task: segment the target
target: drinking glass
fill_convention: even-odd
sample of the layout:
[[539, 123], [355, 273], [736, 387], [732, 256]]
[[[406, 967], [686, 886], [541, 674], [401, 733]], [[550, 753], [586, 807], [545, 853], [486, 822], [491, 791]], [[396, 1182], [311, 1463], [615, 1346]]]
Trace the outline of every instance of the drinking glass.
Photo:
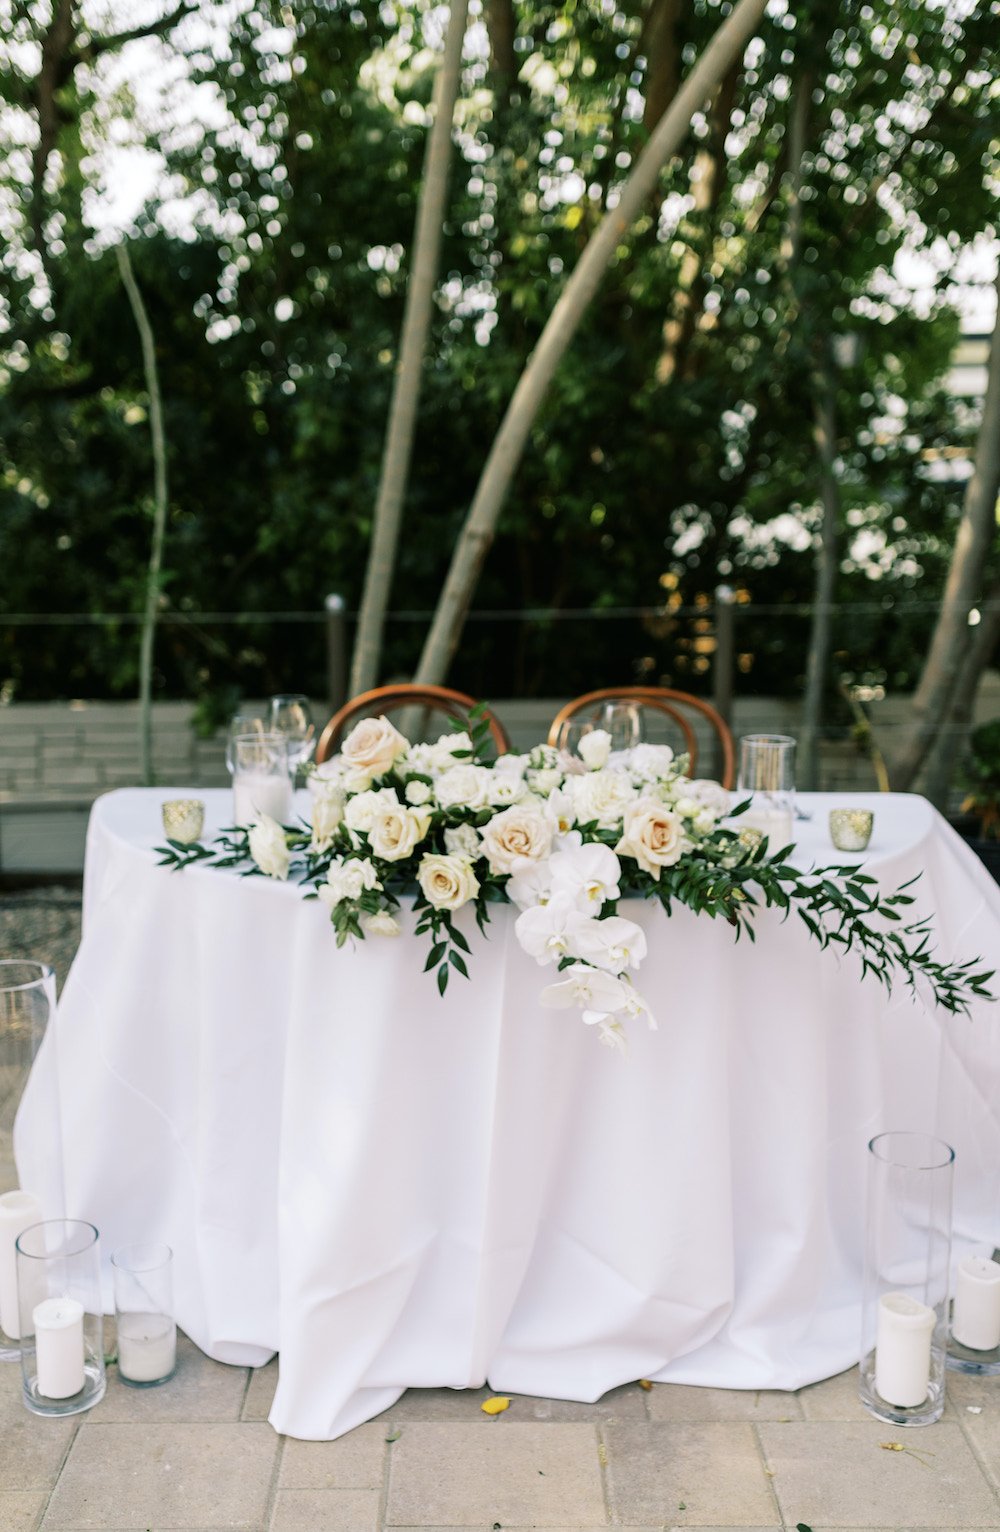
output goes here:
[[751, 805], [737, 822], [740, 828], [756, 829], [766, 836], [772, 850], [781, 850], [793, 840], [795, 739], [789, 736], [760, 734], [744, 736], [741, 740], [737, 792], [740, 797], [750, 795]]
[[610, 702], [603, 705], [599, 726], [611, 736], [611, 751], [622, 751], [630, 749], [641, 742], [642, 732], [640, 710], [634, 703], [620, 702]]
[[235, 774], [234, 743], [237, 738], [262, 734], [268, 731], [263, 718], [259, 714], [237, 713], [231, 718], [228, 728], [225, 756], [227, 768], [231, 776]]
[[286, 737], [273, 731], [236, 737], [232, 743], [234, 770], [234, 825], [247, 826], [256, 822], [264, 813], [283, 825], [290, 820], [292, 809], [292, 781], [290, 773]]
[[270, 730], [284, 735], [288, 742], [288, 760], [293, 774], [307, 762], [315, 746], [315, 727], [313, 722], [308, 698], [300, 694], [277, 694], [270, 699]]

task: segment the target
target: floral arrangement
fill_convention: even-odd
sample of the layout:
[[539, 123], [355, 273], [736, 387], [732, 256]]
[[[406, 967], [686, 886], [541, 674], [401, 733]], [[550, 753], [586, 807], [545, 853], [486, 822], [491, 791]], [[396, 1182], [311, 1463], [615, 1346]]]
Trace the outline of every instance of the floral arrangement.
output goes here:
[[338, 942], [400, 933], [403, 898], [411, 896], [416, 933], [430, 938], [426, 963], [443, 995], [453, 971], [468, 977], [469, 942], [452, 917], [469, 905], [482, 932], [494, 902], [517, 906], [516, 935], [524, 952], [556, 972], [539, 996], [545, 1006], [577, 1008], [606, 1045], [624, 1047], [626, 1022], [657, 1023], [633, 979], [646, 953], [646, 938], [638, 924], [619, 913], [619, 901], [627, 897], [656, 898], [668, 914], [674, 901], [728, 923], [752, 940], [754, 913], [761, 905], [796, 911], [821, 946], [857, 950], [864, 970], [887, 987], [899, 976], [913, 989], [922, 978], [945, 1010], [967, 1011], [972, 996], [985, 996], [991, 973], [975, 971], [975, 962], [944, 966], [932, 957], [928, 922], [904, 920], [903, 911], [914, 902], [906, 887], [882, 896], [874, 879], [852, 865], [802, 871], [787, 860], [791, 847], [772, 849], [758, 832], [739, 828], [740, 811], [719, 783], [687, 777], [687, 759], [663, 745], [642, 744], [615, 756], [609, 735], [598, 729], [584, 735], [574, 757], [546, 745], [486, 761], [487, 726], [475, 711], [468, 732], [453, 732], [432, 743], [411, 744], [385, 717], [363, 719], [344, 740], [341, 752], [310, 775], [311, 822], [289, 828], [264, 815], [248, 828], [223, 831], [213, 848], [172, 841], [160, 850], [162, 863], [177, 868], [204, 862], [296, 881], [328, 908]]

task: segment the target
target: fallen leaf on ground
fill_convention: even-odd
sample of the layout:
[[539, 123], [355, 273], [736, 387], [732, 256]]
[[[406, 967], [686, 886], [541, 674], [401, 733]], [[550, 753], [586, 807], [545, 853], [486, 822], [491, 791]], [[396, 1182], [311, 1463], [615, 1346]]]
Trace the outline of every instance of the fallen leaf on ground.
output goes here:
[[511, 1400], [508, 1396], [494, 1396], [484, 1401], [481, 1405], [481, 1410], [488, 1415], [497, 1415], [505, 1411], [510, 1407]]
[[638, 1386], [644, 1390], [651, 1391], [653, 1387], [652, 1382], [648, 1379], [642, 1378], [638, 1380]]
[[398, 1440], [401, 1434], [400, 1430], [394, 1429], [388, 1433], [384, 1439], [386, 1443], [392, 1443]]

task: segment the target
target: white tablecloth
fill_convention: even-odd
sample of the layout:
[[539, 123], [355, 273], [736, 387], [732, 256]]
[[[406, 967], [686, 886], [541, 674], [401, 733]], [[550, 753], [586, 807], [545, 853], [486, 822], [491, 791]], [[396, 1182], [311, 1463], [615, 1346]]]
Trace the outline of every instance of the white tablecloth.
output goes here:
[[[936, 1130], [957, 1146], [956, 1249], [1000, 1235], [999, 1006], [979, 1003], [971, 1020], [940, 1015], [859, 977], [855, 959], [820, 952], [796, 917], [761, 916], [755, 945], [708, 918], [636, 904], [651, 947], [638, 981], [661, 1023], [655, 1034], [634, 1025], [626, 1059], [603, 1048], [573, 1012], [543, 1011], [536, 996], [551, 976], [519, 951], [510, 910], [498, 906], [487, 940], [472, 932], [472, 982], [455, 979], [442, 1000], [412, 936], [337, 950], [324, 908], [287, 885], [200, 868], [176, 874], [155, 865], [163, 790], [119, 790], [96, 802], [87, 847], [83, 942], [23, 1102], [16, 1133], [20, 1178], [55, 1212], [64, 1188], [68, 1214], [96, 1222], [106, 1258], [119, 1242], [163, 1238], [175, 1249], [177, 1321], [209, 1355], [226, 1362], [258, 1364], [281, 1352], [272, 1425], [297, 1437], [329, 1439], [388, 1407], [407, 1386], [456, 1386], [587, 1400], [636, 1377], [705, 1385], [794, 1389], [857, 1361], [867, 1139], [886, 1128]], [[854, 796], [877, 813], [868, 865], [888, 885], [922, 872], [917, 907], [934, 909], [943, 956], [1000, 956], [1000, 892], [942, 818], [915, 796]], [[798, 826], [801, 859], [841, 860], [826, 839], [827, 797], [802, 798], [812, 820]], [[228, 822], [229, 795], [208, 793], [209, 828]], [[56, 1069], [61, 1089], [61, 1133], [49, 1109]]]

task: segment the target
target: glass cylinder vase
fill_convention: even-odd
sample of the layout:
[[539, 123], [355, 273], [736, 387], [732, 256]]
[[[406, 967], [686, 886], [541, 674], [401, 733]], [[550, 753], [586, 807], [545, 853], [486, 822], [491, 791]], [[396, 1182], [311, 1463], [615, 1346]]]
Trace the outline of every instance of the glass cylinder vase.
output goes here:
[[176, 1368], [176, 1325], [173, 1316], [172, 1280], [172, 1250], [165, 1244], [148, 1242], [119, 1247], [112, 1256], [119, 1375], [123, 1382], [135, 1387], [151, 1387], [167, 1381]]
[[901, 1426], [929, 1424], [939, 1418], [944, 1408], [947, 1341], [954, 1150], [941, 1140], [919, 1132], [887, 1132], [872, 1139], [868, 1146], [866, 1249], [862, 1312], [860, 1401], [875, 1418]]
[[106, 1384], [103, 1341], [103, 1315], [98, 1230], [85, 1221], [56, 1219], [41, 1222], [24, 1231], [16, 1241], [20, 1323], [20, 1343], [24, 1403], [31, 1412], [41, 1415], [64, 1416], [88, 1409], [103, 1397]]
[[283, 734], [264, 733], [234, 738], [231, 745], [234, 766], [233, 785], [233, 823], [240, 828], [252, 825], [265, 814], [281, 824], [287, 823], [292, 815], [293, 793], [286, 738]]
[[740, 744], [737, 794], [739, 798], [750, 796], [750, 807], [735, 821], [739, 829], [753, 829], [767, 838], [770, 852], [778, 852], [793, 841], [795, 740], [790, 736], [761, 734], [741, 737]]
[[1000, 1263], [995, 1258], [996, 1252], [984, 1247], [959, 1261], [953, 1271], [950, 1325], [947, 1359], [947, 1366], [954, 1370], [982, 1376], [1000, 1374]]

